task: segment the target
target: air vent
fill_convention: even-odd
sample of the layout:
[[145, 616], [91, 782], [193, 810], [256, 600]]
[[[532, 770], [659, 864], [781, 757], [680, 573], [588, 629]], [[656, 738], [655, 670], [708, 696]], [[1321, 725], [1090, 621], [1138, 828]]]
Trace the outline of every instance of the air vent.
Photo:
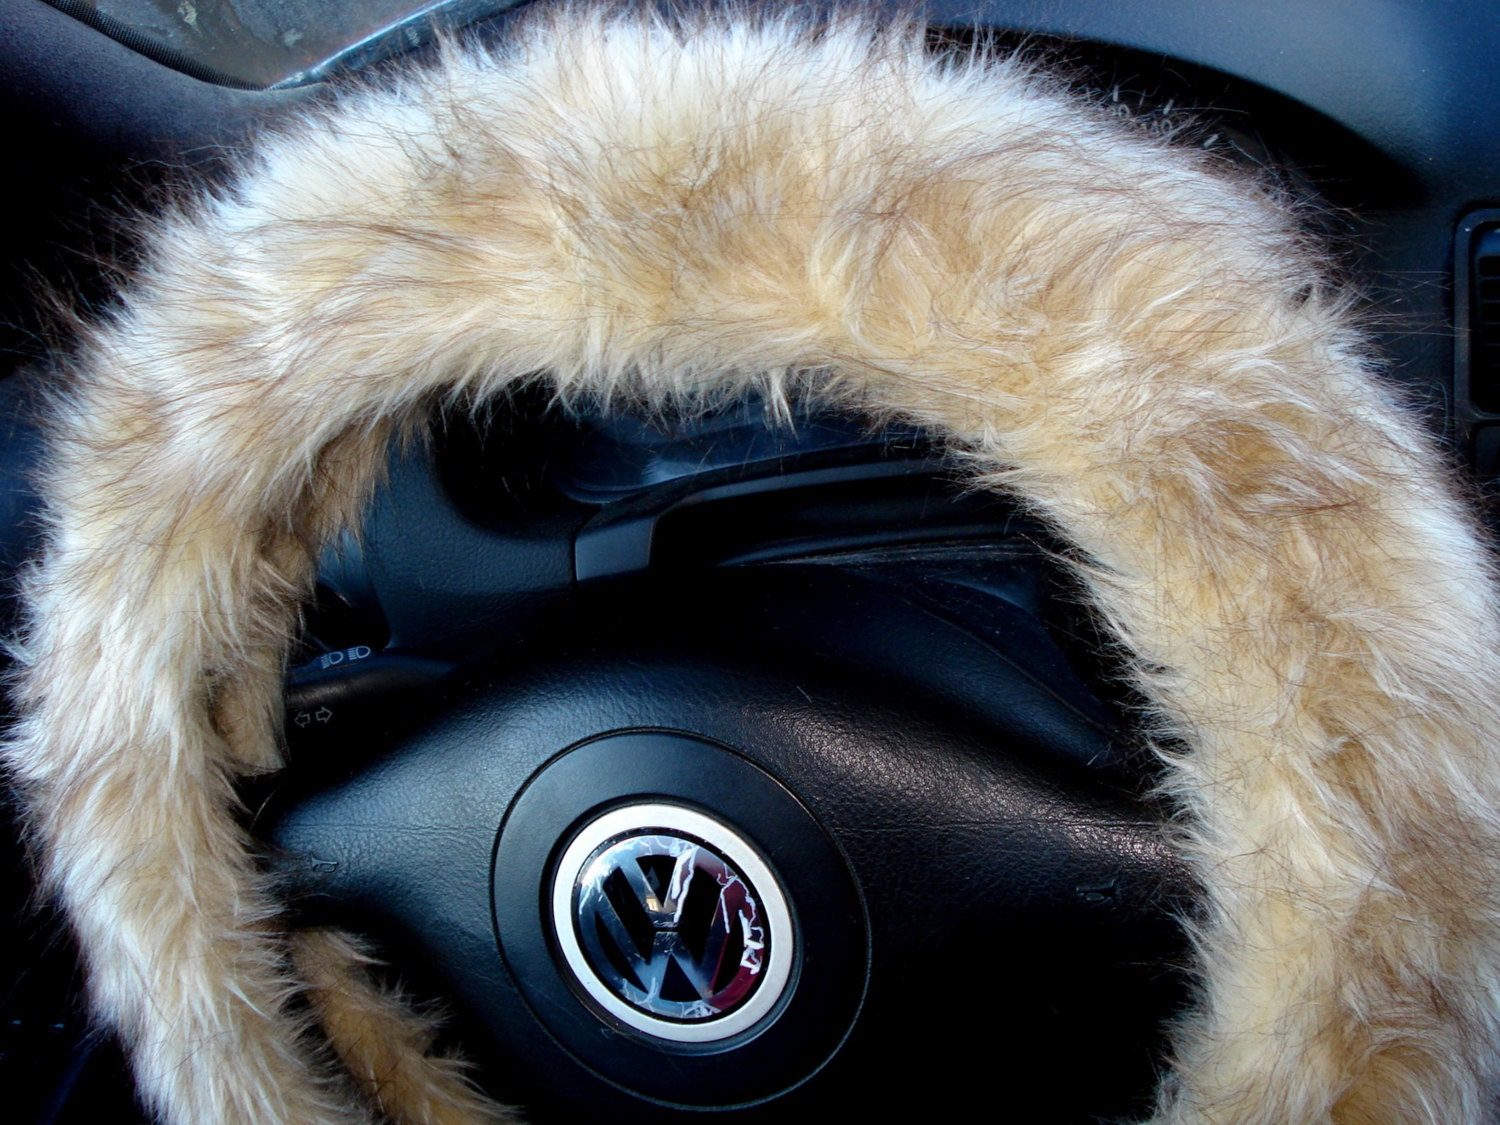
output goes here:
[[1487, 413], [1500, 413], [1500, 227], [1492, 227], [1478, 232], [1473, 240], [1470, 258], [1470, 401], [1477, 410]]

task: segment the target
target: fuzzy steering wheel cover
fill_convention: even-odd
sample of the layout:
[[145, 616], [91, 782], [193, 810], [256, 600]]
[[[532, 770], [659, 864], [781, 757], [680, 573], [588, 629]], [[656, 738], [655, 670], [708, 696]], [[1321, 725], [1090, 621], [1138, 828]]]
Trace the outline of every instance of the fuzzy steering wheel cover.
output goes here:
[[[49, 542], [29, 580], [19, 721], [3, 753], [25, 799], [41, 865], [84, 950], [95, 1012], [127, 1042], [141, 1092], [165, 1122], [282, 1125], [369, 1120], [371, 1102], [307, 1043], [310, 1010], [357, 1081], [396, 1090], [380, 1112], [416, 1120], [403, 1082], [424, 1082], [420, 1052], [385, 1072], [345, 1043], [355, 991], [330, 993], [289, 949], [234, 812], [234, 778], [277, 766], [282, 664], [322, 544], [359, 519], [395, 434], [418, 424], [437, 399], [493, 394], [542, 373], [558, 390], [675, 403], [752, 386], [775, 398], [794, 381], [834, 405], [930, 428], [959, 453], [979, 484], [1015, 495], [1075, 547], [1080, 577], [1125, 650], [1172, 755], [1165, 766], [1206, 901], [1196, 938], [1199, 996], [1177, 1029], [1155, 1120], [1162, 1123], [1475, 1122], [1488, 1118], [1496, 1052], [1500, 640], [1488, 561], [1423, 435], [1371, 375], [1361, 341], [1285, 210], [1257, 185], [1107, 120], [1011, 63], [932, 58], [914, 29], [880, 30], [853, 17], [818, 28], [733, 14], [674, 24], [573, 11], [531, 19], [498, 55], [459, 51], [278, 128], [245, 154], [235, 177], [145, 222], [143, 263], [112, 309], [81, 333], [55, 406], [44, 478]], [[429, 1120], [476, 1120], [498, 1113], [472, 1096]], [[355, 946], [324, 943], [321, 970], [359, 960]], [[380, 1051], [395, 1058], [404, 1016], [388, 1010]], [[322, 1003], [287, 1003], [309, 987]]]

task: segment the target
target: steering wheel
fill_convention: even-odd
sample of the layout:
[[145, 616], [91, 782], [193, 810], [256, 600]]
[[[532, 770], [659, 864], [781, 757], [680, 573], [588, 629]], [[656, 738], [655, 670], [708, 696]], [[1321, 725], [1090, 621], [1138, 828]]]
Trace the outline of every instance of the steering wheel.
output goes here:
[[[1070, 616], [1045, 533], [1002, 501], [966, 495], [913, 434], [876, 440], [824, 414], [779, 427], [752, 405], [664, 428], [598, 414], [562, 420], [526, 403], [471, 424], [451, 419], [431, 454], [400, 462], [361, 547], [325, 567], [325, 597], [308, 628], [334, 637], [293, 676], [287, 708], [294, 764], [320, 772], [278, 791], [261, 818], [306, 920], [374, 931], [463, 1013], [468, 1049], [503, 1059], [499, 1091], [545, 1120], [707, 1110], [739, 1114], [774, 1098], [774, 1114], [815, 1107], [872, 1112], [956, 1110], [999, 1089], [1006, 1109], [1065, 1122], [1144, 1111], [1154, 1081], [1163, 1020], [1182, 999], [1185, 945], [1175, 915], [1188, 909], [1189, 879], [1167, 843], [1163, 808], [1146, 796], [1152, 778], [1096, 671], [1066, 652]], [[519, 632], [501, 654], [468, 663], [416, 731], [387, 733], [443, 671], [433, 653], [475, 647], [484, 628]], [[490, 591], [437, 591], [475, 606], [444, 642], [451, 613], [433, 614], [424, 577], [479, 575]], [[414, 630], [423, 656], [402, 649]]]
[[[1129, 129], [1010, 63], [860, 18], [655, 18], [547, 7], [517, 26], [496, 56], [441, 51], [433, 69], [361, 88], [261, 139], [230, 182], [149, 219], [139, 277], [79, 340], [42, 477], [50, 538], [26, 585], [27, 657], [5, 761], [24, 796], [45, 867], [89, 966], [92, 1003], [129, 1044], [142, 1092], [172, 1123], [345, 1124], [381, 1109], [413, 1121], [470, 1096], [423, 1048], [421, 1027], [365, 982], [340, 994], [301, 961], [323, 920], [378, 931], [403, 966], [427, 966], [503, 1061], [495, 1085], [560, 1117], [807, 1109], [924, 1112], [1004, 1083], [1010, 1109], [1056, 1119], [1142, 1111], [1191, 925], [1196, 997], [1176, 1025], [1158, 1121], [1474, 1117], [1498, 1068], [1500, 624], [1486, 555], [1418, 427], [1371, 377], [1346, 311], [1280, 200], [1196, 152]], [[684, 448], [602, 425], [487, 442], [485, 424], [397, 470], [359, 549], [339, 535], [361, 521], [393, 444], [447, 402], [465, 411], [540, 382], [585, 416], [594, 398], [686, 429]], [[1087, 591], [1153, 721], [1160, 778], [1110, 713], [1111, 673], [1079, 654], [1049, 558]], [[749, 391], [783, 416], [809, 401], [860, 421], [921, 428], [879, 448], [813, 418], [805, 442], [726, 422], [721, 452], [693, 452], [731, 398]], [[232, 783], [279, 766], [282, 703], [288, 733], [337, 746], [263, 805], [277, 886], [254, 860]], [[283, 662], [321, 557], [326, 598], [290, 689]], [[291, 996], [305, 996], [361, 1093], [328, 1077]], [[1167, 847], [1157, 780], [1181, 802], [1181, 848], [1203, 886], [1196, 895]], [[430, 723], [396, 731], [368, 700], [406, 695], [435, 705]], [[268, 921], [293, 893], [307, 928], [288, 948]], [[360, 955], [346, 946], [322, 968], [355, 977]]]

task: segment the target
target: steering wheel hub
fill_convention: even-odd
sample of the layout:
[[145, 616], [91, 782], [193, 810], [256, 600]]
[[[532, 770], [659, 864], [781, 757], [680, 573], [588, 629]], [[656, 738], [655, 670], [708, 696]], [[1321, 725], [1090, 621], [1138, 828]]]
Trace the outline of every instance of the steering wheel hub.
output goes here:
[[758, 852], [736, 832], [708, 815], [674, 804], [648, 803], [613, 809], [585, 825], [569, 843], [558, 864], [552, 884], [552, 925], [559, 950], [577, 985], [607, 1013], [637, 1031], [675, 1042], [714, 1042], [749, 1029], [774, 1010], [788, 983], [795, 950], [790, 911], [777, 879]]

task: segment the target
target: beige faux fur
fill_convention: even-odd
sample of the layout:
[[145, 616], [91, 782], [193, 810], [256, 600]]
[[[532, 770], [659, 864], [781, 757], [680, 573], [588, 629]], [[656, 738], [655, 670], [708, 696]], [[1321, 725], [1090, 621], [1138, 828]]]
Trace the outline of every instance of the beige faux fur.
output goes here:
[[1156, 1121], [1184, 1125], [1483, 1121], [1496, 1072], [1500, 873], [1500, 639], [1487, 559], [1419, 430], [1391, 404], [1283, 208], [1203, 158], [1132, 134], [1006, 64], [933, 59], [910, 28], [881, 33], [854, 18], [813, 35], [791, 23], [722, 15], [685, 28], [576, 12], [533, 21], [498, 57], [449, 51], [440, 64], [286, 126], [247, 155], [235, 181], [152, 222], [139, 276], [76, 348], [45, 475], [51, 541], [31, 583], [22, 718], [4, 753], [25, 792], [45, 871], [85, 950], [96, 1012], [128, 1042], [142, 1092], [171, 1125], [305, 1125], [366, 1120], [372, 1111], [313, 1049], [287, 997], [307, 985], [339, 1051], [399, 1120], [482, 1118], [450, 1067], [422, 1063], [423, 1032], [361, 982], [358, 949], [329, 934], [306, 939], [296, 972], [232, 811], [234, 777], [277, 765], [282, 661], [321, 544], [359, 518], [394, 435], [445, 395], [493, 393], [541, 371], [564, 393], [621, 390], [656, 401], [753, 386], [775, 395], [794, 377], [834, 402], [930, 427], [966, 454], [979, 481], [1019, 496], [1079, 549], [1089, 590], [1129, 651], [1163, 728], [1191, 751], [1168, 766], [1209, 901], [1199, 939], [1202, 995], [1179, 1029]]

